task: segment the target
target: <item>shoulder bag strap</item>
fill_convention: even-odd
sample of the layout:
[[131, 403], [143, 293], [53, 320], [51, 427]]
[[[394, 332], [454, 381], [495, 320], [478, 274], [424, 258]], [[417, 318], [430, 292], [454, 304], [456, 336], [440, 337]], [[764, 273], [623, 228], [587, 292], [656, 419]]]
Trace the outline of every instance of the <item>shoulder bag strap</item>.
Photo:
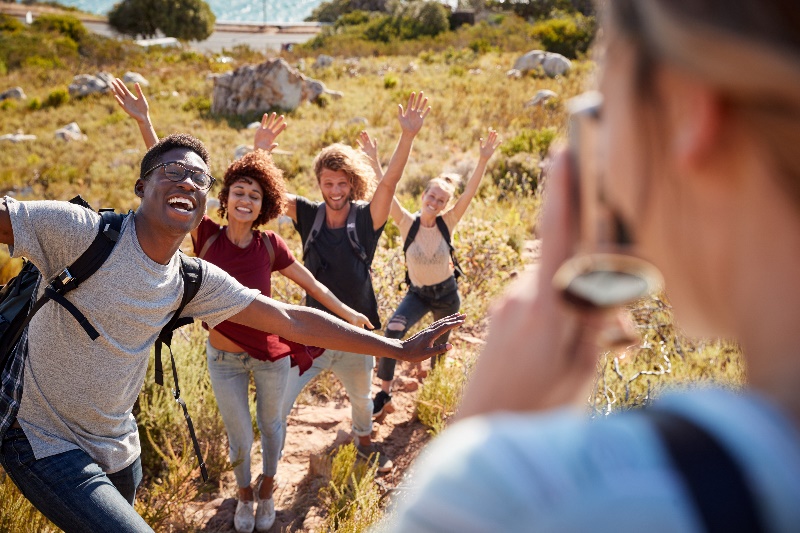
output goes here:
[[649, 409], [644, 412], [660, 435], [678, 472], [682, 475], [708, 533], [765, 532], [752, 491], [739, 465], [726, 449], [707, 431], [683, 416], [660, 409]]
[[356, 229], [356, 222], [357, 212], [355, 203], [351, 202], [346, 224], [346, 233], [351, 247], [358, 258], [370, 268], [371, 266], [371, 262], [368, 258], [365, 250], [359, 241]]
[[214, 234], [209, 237], [204, 244], [197, 257], [203, 259], [211, 246], [217, 239], [221, 234], [224, 228], [220, 226], [220, 229]]
[[452, 243], [450, 233], [446, 223], [441, 215], [436, 217], [436, 223], [439, 230], [446, 242], [450, 251], [450, 255], [454, 266], [454, 276], [456, 279], [463, 275], [463, 272], [459, 264], [455, 254], [455, 249]]
[[313, 224], [303, 247], [303, 258], [306, 259], [311, 245], [321, 230], [325, 220], [326, 208], [324, 202], [318, 205]]
[[275, 251], [273, 246], [266, 232], [262, 232], [262, 240], [266, 248], [269, 257], [270, 263], [270, 270], [273, 271], [274, 269], [275, 255]]

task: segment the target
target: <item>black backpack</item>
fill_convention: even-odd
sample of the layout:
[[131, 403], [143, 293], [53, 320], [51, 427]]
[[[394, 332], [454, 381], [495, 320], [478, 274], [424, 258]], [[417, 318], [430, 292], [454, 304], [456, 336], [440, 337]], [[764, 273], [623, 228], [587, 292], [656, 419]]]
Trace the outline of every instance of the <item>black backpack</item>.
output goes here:
[[[309, 250], [313, 247], [323, 268], [325, 268], [327, 263], [313, 244], [320, 232], [325, 221], [326, 210], [325, 203], [323, 202], [318, 205], [313, 224], [306, 240], [303, 246], [303, 258], [305, 263], [309, 258]], [[371, 272], [371, 260], [367, 255], [366, 251], [359, 241], [356, 229], [356, 210], [353, 208], [355, 204], [351, 201], [351, 206], [346, 223], [346, 234], [350, 245], [353, 252], [367, 267]], [[309, 268], [316, 277], [316, 269]]]
[[[22, 390], [22, 374], [27, 348], [19, 343], [30, 321], [39, 309], [51, 300], [65, 308], [76, 320], [93, 341], [100, 335], [86, 317], [65, 296], [96, 272], [109, 257], [117, 241], [125, 215], [116, 213], [109, 209], [100, 209], [100, 215], [102, 220], [98, 234], [88, 248], [70, 265], [64, 268], [49, 280], [42, 296], [36, 299], [42, 276], [38, 269], [26, 259], [19, 274], [0, 289], [0, 379], [0, 440], [14, 420], [18, 411]], [[183, 409], [204, 481], [208, 479], [206, 468], [185, 402], [181, 399], [175, 363], [172, 357], [171, 344], [173, 330], [192, 322], [193, 318], [180, 316], [184, 308], [196, 294], [201, 284], [201, 269], [199, 260], [180, 254], [180, 268], [184, 283], [184, 293], [179, 307], [159, 334], [156, 342], [155, 379], [158, 384], [163, 386], [163, 369], [160, 355], [162, 344], [166, 344], [170, 350], [175, 388], [172, 394]], [[91, 209], [88, 203], [79, 196], [69, 202]]]
[[[449, 248], [451, 260], [454, 267], [454, 277], [456, 280], [464, 274], [457, 260], [454, 247], [452, 243], [449, 230], [442, 216], [437, 216], [435, 220], [438, 228]], [[403, 249], [404, 257], [408, 249], [414, 240], [421, 224], [419, 215], [416, 214], [404, 243]], [[406, 265], [405, 282], [409, 287], [411, 284], [410, 277]]]

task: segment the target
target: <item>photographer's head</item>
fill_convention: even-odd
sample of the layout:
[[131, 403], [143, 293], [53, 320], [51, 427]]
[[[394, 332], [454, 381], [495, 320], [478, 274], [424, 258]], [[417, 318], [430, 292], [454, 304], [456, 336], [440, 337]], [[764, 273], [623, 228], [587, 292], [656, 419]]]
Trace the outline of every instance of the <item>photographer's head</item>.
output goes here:
[[749, 231], [767, 232], [759, 203], [768, 202], [773, 214], [787, 209], [796, 215], [800, 213], [800, 104], [800, 5], [790, 0], [750, 0], [733, 3], [721, 0], [611, 0], [607, 5], [603, 39], [605, 48], [600, 86], [604, 99], [601, 126], [608, 200], [634, 232], [642, 253], [661, 269], [681, 320], [699, 334], [732, 335], [742, 319], [729, 304], [732, 287], [742, 291], [755, 291], [757, 282], [743, 275], [739, 249]]

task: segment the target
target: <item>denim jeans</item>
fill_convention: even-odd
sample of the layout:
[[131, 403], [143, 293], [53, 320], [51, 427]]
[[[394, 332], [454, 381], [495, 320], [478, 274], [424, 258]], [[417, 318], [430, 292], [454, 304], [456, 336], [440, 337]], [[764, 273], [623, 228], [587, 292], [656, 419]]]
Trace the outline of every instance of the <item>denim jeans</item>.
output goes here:
[[106, 531], [123, 532], [152, 532], [151, 528], [136, 512], [133, 506], [136, 490], [142, 479], [141, 461], [138, 457], [135, 462], [119, 472], [107, 474], [82, 450], [72, 450], [37, 460], [22, 429], [13, 427], [8, 430], [0, 448], [0, 462], [8, 475], [28, 500], [51, 521], [66, 532]]
[[249, 385], [252, 372], [256, 390], [256, 419], [261, 438], [263, 462], [262, 471], [265, 476], [274, 478], [284, 438], [284, 421], [282, 413], [282, 403], [291, 361], [288, 357], [273, 362], [254, 359], [244, 352], [236, 353], [221, 351], [207, 343], [207, 357], [211, 383], [228, 436], [230, 461], [234, 468], [234, 474], [239, 487], [248, 487], [251, 483], [251, 450], [254, 439], [254, 434], [249, 404]]
[[[404, 337], [410, 328], [422, 319], [428, 312], [432, 312], [435, 320], [448, 316], [459, 311], [461, 302], [456, 279], [452, 277], [436, 285], [417, 287], [411, 285], [406, 295], [389, 321], [385, 330], [385, 337], [400, 339]], [[396, 363], [395, 359], [381, 358], [378, 364], [377, 376], [382, 380], [389, 381], [393, 380]], [[449, 338], [449, 331], [436, 340], [436, 344], [446, 343]], [[432, 357], [433, 366], [443, 355]], [[392, 329], [391, 325], [401, 325], [401, 329]]]
[[289, 373], [289, 378], [284, 399], [284, 420], [291, 410], [297, 397], [303, 388], [311, 379], [327, 369], [332, 370], [345, 387], [351, 404], [353, 425], [352, 429], [354, 434], [358, 436], [365, 436], [370, 435], [372, 428], [372, 417], [373, 403], [371, 395], [371, 383], [375, 360], [373, 356], [334, 350], [326, 350], [321, 356], [315, 359], [312, 367], [300, 376], [298, 368], [292, 368]]

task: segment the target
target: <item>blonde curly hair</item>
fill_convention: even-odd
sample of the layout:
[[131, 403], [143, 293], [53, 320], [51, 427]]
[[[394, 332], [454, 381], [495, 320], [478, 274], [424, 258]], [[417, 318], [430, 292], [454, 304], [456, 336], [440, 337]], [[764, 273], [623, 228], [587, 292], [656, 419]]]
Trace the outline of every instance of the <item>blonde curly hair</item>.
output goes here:
[[376, 186], [376, 176], [366, 156], [361, 152], [349, 146], [339, 143], [335, 143], [321, 150], [315, 159], [313, 164], [315, 174], [319, 183], [322, 170], [343, 171], [347, 177], [351, 187], [351, 201], [357, 201], [366, 200], [370, 197]]

